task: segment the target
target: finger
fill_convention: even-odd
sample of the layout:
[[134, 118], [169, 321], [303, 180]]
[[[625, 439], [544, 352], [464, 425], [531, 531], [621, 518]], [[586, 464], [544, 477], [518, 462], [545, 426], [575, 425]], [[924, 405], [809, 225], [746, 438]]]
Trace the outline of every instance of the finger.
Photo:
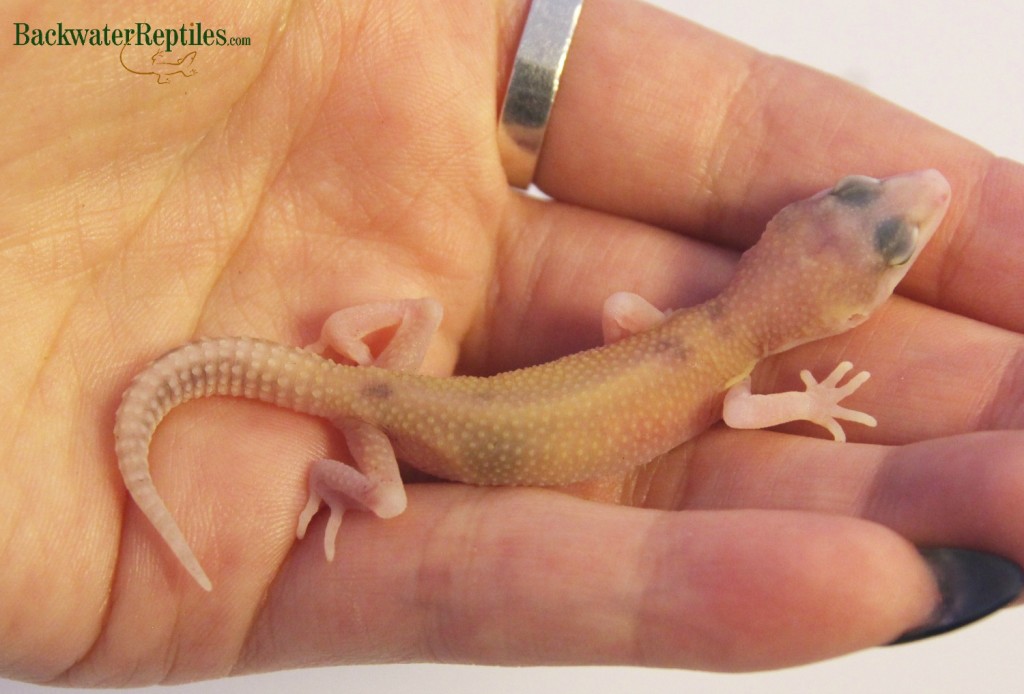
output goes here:
[[[409, 514], [387, 523], [354, 517], [339, 541], [339, 561], [326, 565], [315, 546], [299, 545], [269, 594], [266, 606], [255, 622], [238, 669], [244, 671], [317, 663], [428, 660], [503, 664], [608, 663], [730, 669], [777, 667], [826, 657], [886, 641], [927, 617], [935, 599], [935, 587], [916, 553], [907, 543], [876, 525], [831, 516], [762, 512], [669, 514], [595, 504], [547, 492], [420, 486], [413, 491]], [[881, 597], [875, 586], [887, 586]]]
[[729, 277], [738, 254], [639, 223], [584, 209], [526, 199], [512, 208], [496, 257], [494, 287], [486, 319], [465, 342], [462, 367], [471, 372], [489, 373], [545, 361], [601, 344], [601, 313], [604, 300], [617, 291], [635, 292], [662, 310], [696, 304], [717, 294]]
[[1019, 510], [1024, 501], [1024, 449], [1021, 432], [985, 432], [922, 442], [898, 447], [834, 443], [757, 431], [745, 432], [716, 429], [670, 454], [656, 471], [650, 471], [648, 504], [661, 508], [714, 509], [753, 508], [841, 514], [882, 523], [921, 546], [965, 547], [998, 553], [1024, 565], [1024, 528], [1019, 520]]
[[948, 220], [899, 291], [950, 310], [1016, 329], [1024, 328], [1024, 315], [1012, 310], [1024, 255], [1024, 237], [1014, 232], [1024, 214], [1024, 166], [995, 158], [978, 147], [843, 81], [756, 51], [656, 9], [637, 3], [594, 0], [584, 8], [562, 78], [535, 180], [554, 198], [745, 248], [756, 239], [767, 220], [785, 204], [827, 186], [842, 175], [855, 172], [882, 175], [928, 167], [940, 168], [951, 180], [954, 196]]
[[[897, 297], [893, 298], [865, 324], [841, 336], [799, 347], [763, 361], [753, 372], [753, 393], [770, 393], [796, 389], [795, 375], [801, 369], [824, 370], [842, 358], [871, 373], [871, 379], [842, 402], [844, 406], [873, 415], [880, 425], [874, 430], [847, 428], [850, 440], [883, 443], [903, 443], [980, 430], [1024, 428], [1024, 356], [1024, 336]], [[783, 431], [817, 435], [814, 428], [797, 423], [783, 427]]]
[[[598, 1], [588, 4], [581, 16], [551, 119], [538, 178], [556, 197], [667, 226], [711, 233], [738, 246], [747, 245], [760, 232], [761, 220], [794, 195], [822, 188], [821, 175], [838, 175], [847, 165], [866, 172], [887, 166], [899, 170], [924, 167], [935, 147], [892, 147], [898, 137], [908, 133], [942, 141], [935, 126], [917, 134], [918, 119], [845, 82], [778, 58], [763, 55], [749, 47], [641, 3]], [[959, 148], [983, 159], [982, 153], [958, 139]], [[895, 126], [889, 134], [878, 132], [878, 121]]]

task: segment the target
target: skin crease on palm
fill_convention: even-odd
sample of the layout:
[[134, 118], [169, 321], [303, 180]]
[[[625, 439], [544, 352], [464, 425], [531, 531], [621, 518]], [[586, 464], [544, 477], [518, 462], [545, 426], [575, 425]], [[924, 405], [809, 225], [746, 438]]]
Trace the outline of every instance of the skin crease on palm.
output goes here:
[[[114, 49], [5, 49], [0, 56], [0, 89], [6, 104], [0, 136], [0, 323], [5, 339], [0, 507], [0, 676], [81, 686], [141, 684], [319, 664], [412, 661], [526, 664], [616, 663], [732, 670], [781, 667], [884, 643], [926, 619], [936, 600], [935, 586], [913, 545], [981, 548], [1024, 563], [1024, 440], [1024, 312], [1019, 299], [1024, 246], [1024, 169], [835, 79], [760, 53], [631, 1], [588, 0], [570, 55], [535, 181], [558, 202], [530, 200], [507, 188], [494, 144], [496, 112], [525, 11], [525, 3], [260, 3], [239, 17], [235, 3], [205, 3], [203, 23], [253, 37], [252, 47], [199, 51], [196, 76], [161, 85], [120, 69]], [[715, 294], [772, 213], [852, 172], [879, 176], [928, 167], [944, 172], [954, 191], [946, 220], [893, 299], [857, 330], [771, 358], [754, 373], [758, 393], [792, 389], [801, 367], [822, 372], [846, 357], [874, 375], [852, 403], [880, 419], [840, 448], [809, 426], [762, 432], [712, 430], [648, 468], [633, 507], [598, 504], [549, 491], [411, 483], [409, 511], [385, 523], [361, 513], [345, 519], [335, 563], [324, 562], [320, 543], [293, 540], [309, 462], [342, 446], [329, 424], [257, 403], [214, 399], [187, 404], [168, 416], [150, 450], [156, 484], [220, 589], [206, 594], [179, 568], [125, 493], [115, 464], [111, 428], [120, 394], [138, 368], [171, 347], [200, 335], [253, 335], [297, 345], [313, 341], [324, 317], [339, 307], [388, 298], [437, 296], [447, 313], [424, 366], [429, 373], [490, 373], [547, 360], [600, 342], [600, 304], [613, 290], [635, 291], [660, 306], [690, 305]], [[13, 6], [11, 16], [58, 17], [68, 26], [126, 25], [138, 19], [120, 3], [33, 3]], [[177, 11], [154, 6], [145, 20], [156, 26], [181, 24]]]

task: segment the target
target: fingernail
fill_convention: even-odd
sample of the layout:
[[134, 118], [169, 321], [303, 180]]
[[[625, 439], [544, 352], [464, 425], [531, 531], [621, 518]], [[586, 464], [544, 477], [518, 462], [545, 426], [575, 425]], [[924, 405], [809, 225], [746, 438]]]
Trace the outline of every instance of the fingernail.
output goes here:
[[920, 551], [935, 576], [941, 596], [940, 603], [928, 622], [903, 634], [889, 645], [903, 644], [931, 637], [957, 629], [993, 613], [1016, 599], [1024, 586], [1024, 570], [1014, 562], [995, 554], [956, 548], [933, 548]]

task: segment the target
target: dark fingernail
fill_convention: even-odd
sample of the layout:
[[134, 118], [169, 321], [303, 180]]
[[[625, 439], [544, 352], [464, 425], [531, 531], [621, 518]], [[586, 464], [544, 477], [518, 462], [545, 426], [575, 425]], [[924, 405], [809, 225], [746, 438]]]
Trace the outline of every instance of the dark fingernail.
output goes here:
[[949, 548], [921, 549], [921, 553], [936, 577], [941, 597], [940, 604], [927, 623], [905, 633], [889, 645], [902, 644], [930, 637], [957, 629], [993, 613], [1016, 599], [1024, 586], [1024, 570], [1014, 562], [994, 554], [970, 550]]

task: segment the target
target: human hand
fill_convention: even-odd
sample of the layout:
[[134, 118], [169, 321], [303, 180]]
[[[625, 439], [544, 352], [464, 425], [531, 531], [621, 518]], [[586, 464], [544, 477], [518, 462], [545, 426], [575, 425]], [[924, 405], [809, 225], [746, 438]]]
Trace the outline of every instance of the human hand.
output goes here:
[[[6, 359], [3, 508], [2, 645], [4, 676], [80, 684], [116, 684], [199, 678], [309, 664], [425, 660], [507, 663], [629, 663], [718, 669], [772, 667], [822, 658], [890, 640], [925, 619], [935, 603], [934, 583], [911, 544], [975, 547], [1024, 561], [1019, 524], [1022, 317], [1017, 307], [1024, 171], [836, 80], [763, 56], [644, 6], [587, 0], [535, 179], [558, 203], [543, 203], [508, 191], [494, 145], [495, 113], [525, 10], [521, 3], [370, 7], [261, 5], [241, 20], [232, 4], [207, 4], [204, 21], [253, 36], [253, 47], [201, 51], [197, 75], [162, 85], [109, 67], [114, 50], [90, 49], [71, 67], [60, 50], [8, 50], [0, 71], [4, 94], [32, 114], [8, 114], [2, 134], [3, 285]], [[878, 431], [852, 430], [849, 446], [778, 433], [712, 430], [651, 467], [637, 498], [650, 510], [593, 504], [543, 490], [497, 490], [445, 484], [410, 485], [410, 510], [390, 522], [350, 513], [333, 564], [324, 562], [319, 541], [296, 543], [292, 535], [309, 461], [340, 443], [328, 424], [246, 401], [200, 401], [176, 410], [161, 427], [151, 452], [157, 484], [215, 580], [214, 594], [197, 590], [126, 497], [113, 458], [112, 417], [125, 384], [147, 360], [197, 335], [247, 334], [304, 345], [332, 309], [373, 299], [430, 295], [444, 302], [447, 318], [427, 362], [431, 372], [489, 373], [543, 361], [599, 342], [599, 305], [610, 292], [629, 288], [664, 306], [691, 304], [716, 292], [730, 272], [735, 250], [750, 244], [776, 209], [852, 172], [880, 175], [929, 166], [943, 170], [955, 189], [948, 220], [891, 303], [860, 330], [774, 358], [755, 374], [758, 391], [791, 387], [800, 368], [822, 371], [846, 356], [875, 375], [857, 404], [880, 419]], [[83, 7], [73, 16], [63, 21], [84, 26], [130, 21]]]

